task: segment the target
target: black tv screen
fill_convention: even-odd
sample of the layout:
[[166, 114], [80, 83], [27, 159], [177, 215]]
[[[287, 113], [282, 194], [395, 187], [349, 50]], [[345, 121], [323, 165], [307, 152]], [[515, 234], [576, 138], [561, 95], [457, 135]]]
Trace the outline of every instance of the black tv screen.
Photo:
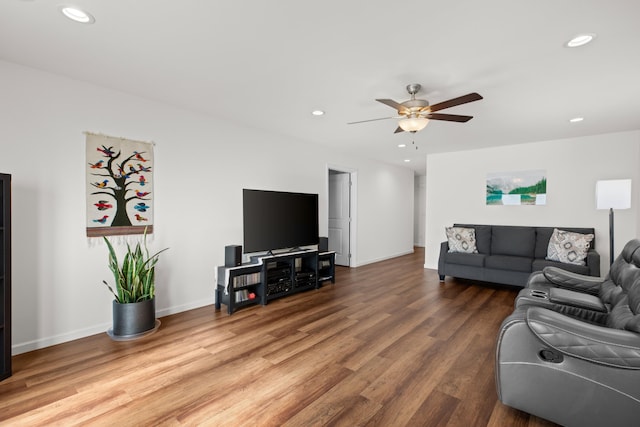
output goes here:
[[314, 194], [259, 190], [243, 189], [243, 252], [249, 253], [297, 247], [318, 244], [318, 195]]

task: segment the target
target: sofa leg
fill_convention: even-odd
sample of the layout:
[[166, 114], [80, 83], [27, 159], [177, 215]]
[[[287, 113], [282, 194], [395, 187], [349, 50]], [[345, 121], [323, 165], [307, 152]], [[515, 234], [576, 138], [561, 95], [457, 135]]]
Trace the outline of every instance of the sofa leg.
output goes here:
[[439, 275], [439, 278], [440, 282], [444, 282], [445, 276], [446, 275]]

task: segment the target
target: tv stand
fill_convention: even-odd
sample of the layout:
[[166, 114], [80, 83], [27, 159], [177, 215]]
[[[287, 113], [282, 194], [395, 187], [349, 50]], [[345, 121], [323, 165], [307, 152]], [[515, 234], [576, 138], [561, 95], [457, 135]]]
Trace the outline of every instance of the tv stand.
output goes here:
[[251, 263], [235, 267], [218, 267], [218, 276], [216, 290], [216, 309], [220, 309], [222, 304], [226, 304], [228, 313], [232, 314], [236, 309], [244, 306], [258, 304], [267, 305], [269, 301], [297, 293], [319, 288], [323, 281], [330, 280], [335, 284], [334, 265], [335, 252], [325, 252], [320, 254], [317, 250], [300, 250], [295, 252], [288, 252], [280, 254], [266, 254], [251, 257]]
[[263, 305], [266, 305], [268, 301], [281, 297], [308, 290], [318, 288], [318, 251], [300, 251], [268, 256], [259, 257], [255, 260], [263, 264], [262, 272], [264, 291], [264, 298]]

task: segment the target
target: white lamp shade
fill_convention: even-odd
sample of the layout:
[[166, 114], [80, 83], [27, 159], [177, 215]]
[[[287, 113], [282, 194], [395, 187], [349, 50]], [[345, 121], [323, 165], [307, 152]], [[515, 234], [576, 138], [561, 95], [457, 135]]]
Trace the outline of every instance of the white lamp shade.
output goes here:
[[408, 117], [410, 118], [405, 118], [399, 121], [399, 127], [405, 131], [412, 132], [416, 132], [421, 130], [425, 128], [428, 124], [429, 120], [423, 117]]
[[619, 180], [609, 180], [597, 181], [596, 186], [596, 209], [629, 209], [631, 206], [631, 179], [621, 179]]

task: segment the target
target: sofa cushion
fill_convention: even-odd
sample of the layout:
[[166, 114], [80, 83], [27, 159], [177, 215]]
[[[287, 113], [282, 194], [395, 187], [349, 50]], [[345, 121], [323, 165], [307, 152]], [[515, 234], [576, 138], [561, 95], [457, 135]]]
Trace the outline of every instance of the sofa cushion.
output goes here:
[[517, 256], [529, 258], [534, 258], [535, 236], [535, 227], [508, 226], [492, 226], [491, 249], [491, 255], [502, 255]]
[[561, 268], [565, 270], [584, 275], [589, 275], [589, 268], [588, 266], [572, 264], [566, 264], [555, 261], [546, 260], [542, 259], [534, 259], [532, 266], [532, 271], [542, 271], [545, 267], [549, 267], [549, 266]]
[[[547, 255], [549, 241], [555, 228], [566, 231], [584, 234], [594, 234], [594, 229], [592, 228], [559, 227], [536, 227], [535, 258], [544, 259]], [[595, 248], [595, 237], [591, 242], [590, 248]]]
[[446, 262], [451, 264], [468, 265], [468, 266], [483, 267], [486, 255], [482, 254], [450, 253], [446, 253]]
[[549, 241], [547, 255], [546, 259], [554, 261], [558, 261], [564, 263], [580, 265], [586, 265], [585, 260], [590, 244], [594, 237], [594, 234], [583, 234], [555, 229]]
[[477, 253], [475, 233], [475, 229], [471, 228], [457, 227], [445, 227], [445, 230], [448, 242], [448, 252], [453, 253]]
[[619, 302], [615, 304], [610, 313], [607, 319], [607, 326], [611, 328], [620, 329], [625, 329], [628, 324], [632, 327], [633, 323], [634, 315], [631, 310], [628, 303], [628, 295], [623, 295]]
[[[610, 268], [607, 278], [612, 282], [611, 286], [622, 288], [626, 293], [640, 276], [640, 240], [633, 239], [624, 246], [620, 255], [614, 261]], [[611, 287], [603, 288], [601, 294], [611, 291]], [[603, 299], [606, 297], [601, 295]]]
[[461, 224], [454, 224], [454, 227], [461, 227], [474, 228], [475, 230], [476, 244], [478, 252], [482, 254], [491, 254], [491, 233], [492, 225], [483, 225]]
[[485, 258], [485, 267], [495, 269], [516, 271], [525, 272], [531, 272], [532, 264], [533, 259], [519, 256], [499, 255], [490, 255]]
[[630, 311], [633, 316], [628, 319], [625, 325], [625, 329], [639, 333], [640, 333], [640, 280], [636, 280], [630, 289], [627, 296], [628, 298], [628, 303]]
[[637, 250], [640, 249], [640, 240], [636, 239], [633, 239], [626, 243], [622, 250], [620, 255], [625, 262], [629, 263], [633, 263], [637, 266], [640, 266], [640, 252]]

